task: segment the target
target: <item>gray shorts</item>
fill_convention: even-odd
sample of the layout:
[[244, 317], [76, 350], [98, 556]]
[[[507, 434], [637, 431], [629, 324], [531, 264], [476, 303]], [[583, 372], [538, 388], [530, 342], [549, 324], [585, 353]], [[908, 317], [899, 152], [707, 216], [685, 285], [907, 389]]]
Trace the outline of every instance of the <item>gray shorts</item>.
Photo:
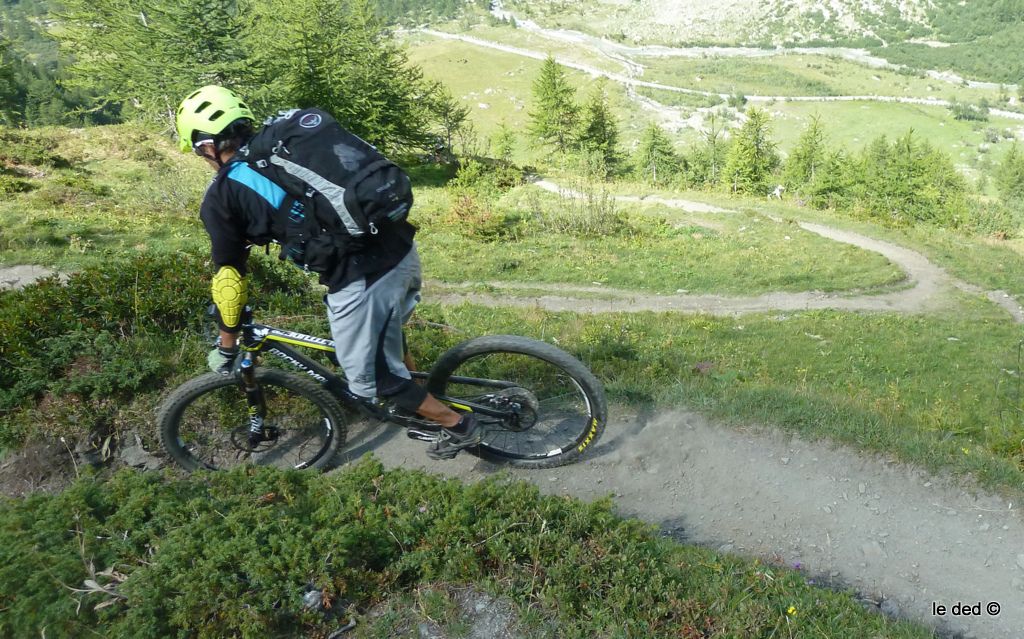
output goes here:
[[325, 297], [331, 329], [339, 362], [346, 375], [351, 391], [361, 397], [390, 396], [398, 394], [410, 385], [411, 376], [404, 363], [404, 348], [402, 326], [410, 317], [421, 297], [420, 292], [422, 286], [420, 261], [415, 244], [399, 264], [367, 287], [364, 277]]

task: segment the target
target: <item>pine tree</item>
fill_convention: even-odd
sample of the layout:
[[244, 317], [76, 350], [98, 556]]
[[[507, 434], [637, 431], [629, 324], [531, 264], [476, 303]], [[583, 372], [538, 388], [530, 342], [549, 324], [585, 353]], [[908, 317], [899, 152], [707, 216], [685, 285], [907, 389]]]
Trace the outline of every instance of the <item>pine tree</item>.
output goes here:
[[236, 0], [194, 0], [187, 2], [172, 0], [63, 0], [65, 10], [61, 17], [62, 29], [55, 33], [62, 50], [74, 59], [69, 85], [102, 92], [105, 101], [129, 105], [145, 117], [159, 119], [169, 126], [173, 121], [173, 111], [187, 93], [204, 84], [220, 83], [243, 89], [260, 84], [248, 62], [249, 56], [245, 46], [245, 19]]
[[963, 199], [967, 189], [966, 181], [947, 156], [937, 151], [928, 142], [920, 140], [911, 130], [890, 145], [884, 137], [876, 139], [865, 150], [861, 158], [859, 171], [855, 173], [856, 184], [852, 189], [861, 206], [873, 215], [891, 222], [904, 223], [919, 220], [955, 225], [965, 205]]
[[656, 124], [652, 123], [643, 132], [634, 156], [634, 169], [638, 176], [654, 184], [663, 184], [669, 182], [679, 174], [682, 162], [667, 134]]
[[732, 192], [764, 195], [771, 191], [773, 175], [779, 164], [779, 158], [775, 144], [770, 137], [771, 131], [769, 117], [765, 111], [752, 107], [747, 113], [747, 120], [738, 133], [730, 149], [723, 172], [723, 181]]
[[1003, 200], [1007, 202], [1016, 201], [1024, 201], [1024, 155], [1021, 151], [1018, 143], [1014, 142], [1003, 158], [996, 172], [996, 185]]
[[512, 128], [508, 126], [507, 122], [503, 121], [499, 124], [499, 129], [493, 140], [494, 152], [497, 158], [506, 163], [510, 163], [512, 159], [514, 152], [516, 140], [516, 135]]
[[729, 148], [729, 141], [724, 137], [720, 116], [713, 111], [708, 120], [708, 127], [701, 132], [702, 143], [693, 149], [687, 164], [688, 178], [691, 184], [701, 187], [713, 187], [719, 184], [721, 172], [725, 164]]
[[543, 144], [553, 145], [557, 151], [563, 152], [569, 149], [573, 142], [574, 133], [579, 120], [579, 108], [575, 101], [575, 90], [568, 82], [561, 66], [549, 55], [542, 65], [540, 74], [533, 84], [533, 93], [534, 109], [530, 111], [530, 133]]
[[596, 85], [584, 110], [581, 132], [579, 138], [580, 144], [584, 151], [594, 154], [603, 166], [605, 175], [613, 172], [619, 163], [620, 157], [618, 146], [618, 131], [617, 124], [610, 108], [603, 79]]
[[825, 141], [825, 133], [820, 121], [820, 117], [816, 115], [811, 117], [811, 122], [801, 135], [795, 146], [783, 166], [783, 183], [792, 191], [802, 190], [814, 183], [827, 158], [828, 152]]
[[433, 122], [440, 114], [431, 111], [437, 86], [426, 81], [381, 25], [369, 0], [68, 0], [59, 36], [62, 48], [75, 58], [72, 81], [79, 87], [108, 88], [105, 99], [135, 110], [139, 115], [171, 124], [174, 110], [185, 95], [203, 84], [224, 84], [238, 91], [258, 115], [283, 108], [317, 106], [331, 112], [349, 129], [385, 151], [400, 147], [431, 147]]
[[828, 152], [824, 158], [820, 168], [816, 173], [815, 179], [805, 187], [804, 192], [809, 198], [812, 206], [822, 209], [833, 209], [847, 207], [853, 203], [854, 191], [859, 173], [859, 164], [852, 160], [843, 149]]
[[470, 111], [468, 107], [454, 97], [448, 89], [439, 83], [430, 87], [429, 110], [440, 129], [440, 137], [443, 141], [444, 147], [444, 153], [448, 156], [446, 160], [451, 160], [453, 138], [466, 124]]
[[18, 119], [18, 94], [14, 78], [14, 71], [9, 56], [9, 43], [0, 37], [0, 124], [9, 125]]
[[435, 115], [430, 108], [437, 103], [432, 95], [438, 86], [425, 81], [420, 69], [409, 64], [406, 52], [391, 40], [367, 0], [263, 0], [256, 8], [253, 23], [254, 50], [260, 51], [260, 65], [267, 75], [267, 88], [259, 94], [268, 105], [304, 107], [316, 106], [331, 112], [344, 126], [385, 152], [399, 148], [429, 148], [433, 144], [432, 123]]

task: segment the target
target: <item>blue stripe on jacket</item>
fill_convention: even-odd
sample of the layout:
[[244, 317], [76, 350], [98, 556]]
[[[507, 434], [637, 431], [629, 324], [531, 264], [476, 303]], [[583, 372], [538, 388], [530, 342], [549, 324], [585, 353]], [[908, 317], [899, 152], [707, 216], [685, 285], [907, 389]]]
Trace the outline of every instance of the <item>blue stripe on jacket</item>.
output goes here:
[[239, 162], [228, 171], [228, 178], [247, 186], [264, 199], [274, 208], [279, 208], [286, 195], [285, 191], [279, 186], [253, 169], [247, 163]]

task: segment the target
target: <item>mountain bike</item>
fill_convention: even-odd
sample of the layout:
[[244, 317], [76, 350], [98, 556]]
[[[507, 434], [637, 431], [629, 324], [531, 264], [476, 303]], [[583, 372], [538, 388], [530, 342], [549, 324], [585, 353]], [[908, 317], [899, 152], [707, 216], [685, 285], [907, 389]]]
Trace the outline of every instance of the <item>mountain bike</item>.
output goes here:
[[[379, 399], [368, 400], [353, 394], [337, 368], [334, 341], [253, 322], [247, 317], [241, 328], [240, 353], [231, 374], [208, 373], [189, 380], [171, 392], [158, 408], [157, 417], [163, 445], [172, 458], [186, 470], [223, 469], [246, 463], [301, 469], [323, 469], [344, 445], [349, 421], [359, 416], [404, 427], [409, 437], [430, 443], [437, 440], [442, 426]], [[483, 434], [481, 445], [466, 450], [483, 458], [520, 467], [545, 468], [573, 462], [600, 438], [606, 424], [607, 408], [602, 385], [580, 361], [551, 344], [520, 336], [496, 335], [469, 339], [447, 350], [427, 372], [412, 372], [414, 380], [455, 411], [475, 413]], [[322, 353], [328, 361], [318, 361], [295, 349], [301, 347]], [[262, 364], [267, 355], [295, 370]]]

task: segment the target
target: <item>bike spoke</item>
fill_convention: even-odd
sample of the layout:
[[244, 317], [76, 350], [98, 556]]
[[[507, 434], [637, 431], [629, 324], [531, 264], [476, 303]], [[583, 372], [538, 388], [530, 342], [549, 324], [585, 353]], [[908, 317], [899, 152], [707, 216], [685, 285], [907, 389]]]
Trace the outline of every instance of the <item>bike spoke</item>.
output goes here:
[[[574, 447], [586, 435], [591, 417], [589, 402], [579, 385], [556, 365], [527, 354], [501, 352], [485, 354], [463, 361], [454, 372], [445, 390], [447, 397], [492, 408], [511, 415], [518, 414], [520, 424], [485, 417], [488, 429], [482, 445], [486, 448], [515, 459], [541, 459]], [[502, 381], [507, 388], [482, 394], [478, 385], [464, 381], [472, 378], [483, 378]]]
[[264, 427], [277, 435], [255, 445], [248, 442], [248, 407], [238, 386], [233, 384], [214, 390], [197, 398], [183, 411], [178, 430], [178, 437], [185, 449], [203, 467], [222, 469], [245, 463], [274, 466], [284, 468], [305, 468], [324, 454], [333, 435], [329, 421], [325, 419], [318, 407], [306, 398], [284, 387], [265, 384], [263, 388], [268, 411]]

